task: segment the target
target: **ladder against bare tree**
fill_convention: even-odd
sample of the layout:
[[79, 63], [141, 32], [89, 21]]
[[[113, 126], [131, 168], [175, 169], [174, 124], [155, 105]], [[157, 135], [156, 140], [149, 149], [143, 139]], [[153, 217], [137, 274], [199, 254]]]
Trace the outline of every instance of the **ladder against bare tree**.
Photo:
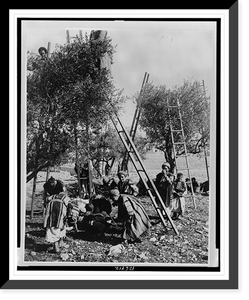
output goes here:
[[71, 43], [69, 42], [74, 41], [78, 39], [82, 40], [83, 38], [82, 30], [79, 30], [79, 35], [77, 36], [78, 35], [74, 36], [70, 36], [70, 34], [69, 30], [66, 30], [66, 35], [67, 43]]
[[[142, 160], [133, 142], [131, 137], [126, 130], [118, 116], [115, 111], [115, 118], [110, 114], [111, 119], [118, 134], [136, 170], [148, 193], [153, 205], [163, 224], [167, 229], [167, 220], [169, 221], [176, 235], [178, 235], [178, 231], [170, 215], [170, 208], [166, 207], [153, 181], [150, 177], [146, 170]], [[156, 197], [160, 204], [160, 208], [156, 200]], [[164, 218], [163, 212], [167, 218]], [[148, 185], [149, 182], [150, 188]]]
[[[149, 76], [150, 75], [145, 72], [141, 88], [137, 101], [137, 103], [135, 113], [133, 118], [132, 125], [130, 131], [130, 136], [133, 142], [134, 142], [137, 129], [141, 113], [141, 106], [142, 98], [142, 94], [147, 83], [148, 83]], [[129, 153], [126, 151], [124, 155], [124, 156], [121, 167], [122, 170], [128, 171]]]
[[[207, 160], [208, 155], [206, 149], [205, 143], [203, 143], [204, 156], [205, 160], [206, 171], [207, 175], [207, 179], [209, 180], [209, 171], [208, 158]], [[204, 80], [202, 80], [203, 86], [203, 91], [206, 99], [206, 91], [205, 87]], [[203, 135], [203, 131], [202, 129], [202, 133]]]
[[[177, 174], [180, 171], [187, 171], [188, 176], [190, 180], [191, 191], [191, 195], [193, 202], [194, 208], [196, 208], [196, 204], [195, 197], [190, 171], [188, 159], [188, 155], [187, 150], [185, 136], [183, 126], [181, 110], [180, 105], [179, 98], [176, 99], [176, 103], [173, 104], [175, 105], [170, 105], [169, 100], [167, 97], [167, 107], [169, 120], [169, 124], [173, 149], [174, 158], [175, 160], [176, 170]], [[176, 159], [180, 157], [184, 157], [185, 161], [185, 167], [179, 167], [179, 166]], [[173, 125], [172, 118], [173, 115], [177, 120], [176, 125]], [[182, 154], [178, 154], [179, 151]]]

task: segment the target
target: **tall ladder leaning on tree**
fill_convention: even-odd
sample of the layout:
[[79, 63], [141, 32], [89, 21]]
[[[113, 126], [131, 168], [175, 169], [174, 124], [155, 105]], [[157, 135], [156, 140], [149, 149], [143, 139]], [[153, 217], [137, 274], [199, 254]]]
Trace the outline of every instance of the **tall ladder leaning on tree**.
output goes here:
[[[170, 216], [170, 208], [166, 207], [153, 181], [146, 170], [142, 160], [133, 142], [131, 137], [125, 128], [117, 114], [117, 113], [110, 104], [110, 117], [119, 136], [135, 168], [135, 169], [144, 185], [146, 190], [148, 193], [154, 207], [162, 222], [167, 230], [167, 222], [168, 220], [173, 229], [176, 235], [179, 234], [178, 230]], [[156, 200], [157, 198], [161, 206], [160, 208]], [[164, 218], [163, 212], [166, 214]]]
[[[137, 101], [137, 103], [134, 116], [133, 118], [132, 125], [130, 131], [130, 136], [133, 142], [134, 142], [137, 129], [141, 112], [141, 107], [142, 95], [145, 87], [148, 82], [149, 76], [150, 75], [146, 73], [148, 72], [145, 72], [141, 88]], [[121, 169], [128, 172], [128, 168], [129, 156], [128, 152], [126, 151], [122, 162]]]
[[[173, 148], [174, 160], [175, 160], [176, 172], [183, 171], [187, 171], [189, 179], [190, 179], [191, 192], [191, 196], [193, 201], [193, 205], [196, 210], [196, 204], [194, 191], [192, 183], [189, 165], [188, 158], [188, 154], [186, 145], [186, 141], [184, 132], [182, 118], [181, 109], [179, 99], [177, 96], [176, 100], [176, 104], [172, 105], [170, 105], [168, 97], [167, 100], [167, 107], [169, 120], [169, 124]], [[179, 120], [178, 124], [178, 128], [174, 128], [173, 126], [172, 117], [173, 112], [177, 115], [177, 119]], [[185, 168], [179, 167], [177, 160], [180, 157], [184, 157], [185, 161]], [[177, 146], [183, 146], [183, 150], [181, 154], [177, 154]], [[179, 136], [181, 141], [177, 141], [176, 143], [175, 139], [175, 138], [177, 134], [179, 139]]]

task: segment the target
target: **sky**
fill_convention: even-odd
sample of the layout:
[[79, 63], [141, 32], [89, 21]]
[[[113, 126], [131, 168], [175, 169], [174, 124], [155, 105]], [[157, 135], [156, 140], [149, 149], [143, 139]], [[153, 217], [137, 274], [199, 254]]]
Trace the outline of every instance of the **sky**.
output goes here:
[[25, 50], [36, 53], [40, 46], [47, 46], [50, 41], [52, 52], [56, 44], [66, 44], [66, 30], [69, 30], [70, 35], [76, 35], [81, 30], [89, 34], [91, 30], [107, 30], [109, 36], [112, 40], [112, 44], [117, 47], [113, 58], [114, 62], [111, 69], [115, 85], [118, 89], [124, 89], [124, 93], [128, 98], [125, 107], [125, 113], [120, 117], [125, 126], [131, 126], [135, 105], [132, 100], [134, 95], [140, 91], [145, 72], [149, 73], [149, 81], [157, 85], [165, 85], [170, 88], [175, 85], [181, 85], [184, 79], [192, 78], [194, 80], [204, 81], [207, 92], [207, 95], [215, 95], [215, 58], [216, 44], [215, 23], [211, 22], [204, 22], [136, 21], [25, 21], [23, 24], [23, 43]]

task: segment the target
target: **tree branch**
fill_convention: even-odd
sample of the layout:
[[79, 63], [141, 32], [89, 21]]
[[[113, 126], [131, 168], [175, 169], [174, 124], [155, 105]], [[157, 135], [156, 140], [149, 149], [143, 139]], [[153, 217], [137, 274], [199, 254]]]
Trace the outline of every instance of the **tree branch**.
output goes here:
[[36, 174], [44, 168], [49, 166], [49, 161], [46, 161], [45, 163], [41, 165], [37, 168], [34, 170], [33, 171], [33, 172], [28, 175], [27, 175], [26, 179], [26, 183], [28, 183], [31, 179], [35, 177]]

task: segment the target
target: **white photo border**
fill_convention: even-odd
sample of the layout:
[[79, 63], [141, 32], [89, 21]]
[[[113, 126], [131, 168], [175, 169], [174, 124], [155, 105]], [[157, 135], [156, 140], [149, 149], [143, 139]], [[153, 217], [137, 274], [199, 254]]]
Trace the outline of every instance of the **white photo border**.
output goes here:
[[[136, 282], [151, 281], [160, 282], [165, 281], [169, 282], [176, 281], [177, 285], [182, 283], [186, 280], [211, 281], [222, 281], [229, 282], [231, 273], [229, 255], [231, 250], [229, 238], [230, 211], [227, 199], [229, 199], [229, 172], [230, 168], [229, 151], [231, 144], [229, 144], [229, 101], [229, 71], [230, 69], [229, 48], [231, 52], [231, 44], [229, 44], [229, 17], [230, 17], [228, 8], [223, 10], [155, 10], [151, 11], [137, 10], [107, 10], [103, 11], [99, 10], [76, 11], [72, 10], [14, 10], [10, 11], [10, 119], [10, 177], [14, 186], [18, 186], [17, 157], [18, 147], [17, 140], [18, 116], [17, 101], [18, 97], [17, 93], [18, 89], [16, 77], [17, 71], [17, 18], [67, 18], [71, 17], [76, 18], [142, 18], [185, 18], [220, 18], [221, 22], [221, 62], [220, 66], [221, 76], [221, 82], [220, 91], [221, 95], [220, 110], [220, 121], [221, 127], [220, 138], [220, 153], [222, 153], [220, 160], [221, 167], [220, 196], [220, 262], [221, 267], [220, 272], [142, 272], [135, 273], [129, 272], [116, 272], [96, 271], [92, 272], [88, 271], [51, 271], [47, 272], [33, 271], [17, 271], [18, 262], [17, 233], [18, 222], [16, 217], [18, 213], [17, 206], [18, 190], [10, 188], [9, 225], [10, 238], [9, 241], [9, 282], [27, 281], [30, 280], [39, 282], [43, 286], [52, 281], [52, 285], [57, 285], [57, 281], [70, 282], [75, 289], [78, 282], [84, 280], [96, 280], [101, 281], [112, 280], [125, 281], [129, 283], [135, 280]], [[32, 289], [35, 286], [32, 282]]]

